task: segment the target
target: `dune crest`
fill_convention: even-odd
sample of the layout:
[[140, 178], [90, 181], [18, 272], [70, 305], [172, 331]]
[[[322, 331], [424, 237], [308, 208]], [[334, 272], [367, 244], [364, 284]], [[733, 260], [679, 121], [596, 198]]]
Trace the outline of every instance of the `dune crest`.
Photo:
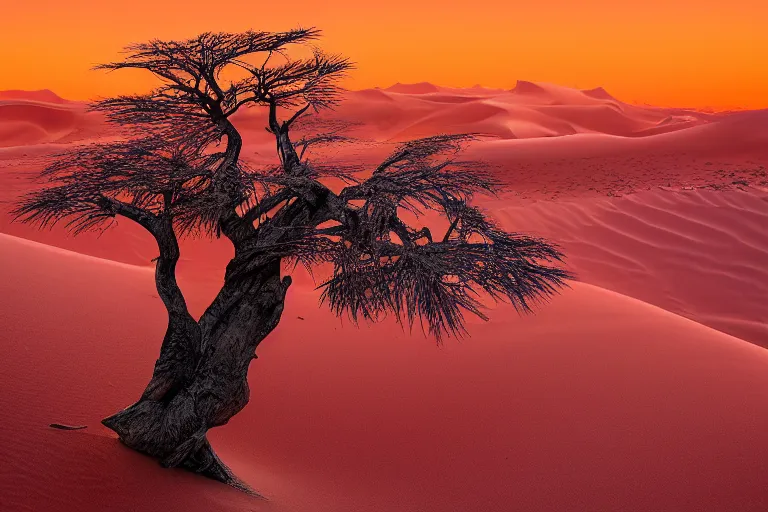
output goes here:
[[611, 100], [616, 101], [616, 98], [609, 93], [602, 87], [595, 88], [586, 90], [582, 90], [583, 94], [597, 99], [604, 100]]
[[439, 92], [441, 89], [437, 86], [427, 82], [421, 82], [409, 84], [397, 83], [385, 89], [387, 91], [406, 94], [426, 94]]
[[25, 100], [46, 103], [63, 104], [71, 102], [62, 98], [50, 90], [46, 89], [33, 91], [21, 90], [8, 90], [0, 91], [0, 101], [7, 100]]

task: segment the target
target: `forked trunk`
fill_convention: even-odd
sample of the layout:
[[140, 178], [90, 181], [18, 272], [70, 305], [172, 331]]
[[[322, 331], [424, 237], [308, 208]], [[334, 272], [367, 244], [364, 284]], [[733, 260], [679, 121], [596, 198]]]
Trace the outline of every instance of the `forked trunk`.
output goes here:
[[[247, 380], [249, 364], [254, 357], [256, 347], [278, 324], [290, 278], [280, 279], [280, 266], [277, 260], [236, 282], [228, 279], [217, 298], [198, 324], [182, 328], [170, 317], [169, 327], [152, 380], [137, 403], [103, 420], [103, 424], [117, 433], [123, 443], [134, 449], [159, 459], [164, 466], [185, 468], [226, 483], [246, 489], [214, 453], [206, 437], [209, 429], [226, 423], [248, 403], [250, 391]], [[199, 349], [190, 354], [184, 348], [195, 343]]]

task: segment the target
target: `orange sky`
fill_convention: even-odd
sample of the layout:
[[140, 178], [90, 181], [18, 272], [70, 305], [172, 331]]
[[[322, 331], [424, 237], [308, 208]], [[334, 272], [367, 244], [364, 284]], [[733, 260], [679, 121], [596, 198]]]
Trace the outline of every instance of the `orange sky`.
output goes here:
[[395, 82], [429, 81], [441, 85], [462, 87], [477, 84], [510, 89], [517, 79], [549, 82], [582, 88], [601, 86], [624, 101], [672, 106], [768, 108], [768, 3], [760, 0], [528, 0], [519, 3], [512, 0], [292, 0], [265, 2], [257, 0], [218, 1], [134, 0], [127, 2], [100, 0], [34, 0], [5, 2], [0, 17], [0, 89], [50, 89], [67, 98], [78, 99], [144, 90], [154, 83], [132, 72], [105, 73], [88, 69], [94, 64], [115, 59], [123, 45], [153, 38], [185, 38], [202, 31], [281, 30], [299, 25], [324, 29], [323, 48], [345, 54], [358, 64], [345, 86], [356, 88], [390, 85]]

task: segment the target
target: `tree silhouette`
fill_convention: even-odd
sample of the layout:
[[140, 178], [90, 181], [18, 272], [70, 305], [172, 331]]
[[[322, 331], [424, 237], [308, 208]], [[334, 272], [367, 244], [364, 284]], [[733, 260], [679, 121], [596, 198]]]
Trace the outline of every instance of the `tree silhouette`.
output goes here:
[[[184, 467], [220, 481], [245, 488], [214, 453], [205, 435], [209, 429], [227, 423], [249, 400], [247, 372], [257, 346], [279, 323], [291, 277], [280, 277], [285, 262], [333, 265], [333, 275], [322, 284], [322, 299], [335, 313], [375, 320], [388, 311], [411, 327], [417, 318], [438, 341], [445, 334], [462, 335], [465, 312], [482, 316], [481, 294], [511, 301], [519, 310], [528, 311], [533, 303], [554, 293], [570, 275], [558, 266], [562, 254], [545, 240], [504, 232], [469, 203], [474, 193], [493, 193], [500, 185], [481, 163], [459, 159], [461, 146], [473, 137], [466, 135], [439, 135], [401, 143], [376, 169], [310, 162], [306, 155], [316, 146], [347, 142], [343, 124], [318, 122], [315, 113], [334, 106], [340, 99], [339, 79], [353, 67], [347, 59], [314, 49], [310, 58], [292, 59], [285, 51], [290, 45], [311, 43], [320, 33], [312, 28], [283, 32], [205, 33], [186, 41], [153, 41], [129, 46], [124, 61], [97, 66], [108, 71], [134, 67], [152, 72], [163, 84], [146, 94], [118, 96], [91, 104], [127, 132], [119, 142], [96, 142], [59, 155], [41, 174], [46, 186], [23, 197], [15, 209], [16, 219], [46, 226], [62, 221], [75, 233], [108, 228], [119, 215], [142, 225], [157, 241], [156, 286], [168, 313], [168, 325], [151, 381], [136, 403], [102, 421], [129, 447], [159, 459], [165, 467]], [[222, 289], [198, 320], [190, 314], [174, 273], [180, 255], [179, 238], [187, 236], [227, 237], [236, 253], [227, 266]], [[249, 105], [263, 107], [268, 131], [274, 136], [279, 164], [271, 168], [252, 168], [241, 159], [242, 137], [230, 117]], [[437, 237], [426, 226], [418, 229], [403, 220], [404, 212], [419, 214], [429, 210], [443, 214], [450, 226]], [[321, 129], [292, 142], [290, 129], [302, 123]], [[328, 177], [345, 180], [346, 186], [335, 193], [326, 182]]]

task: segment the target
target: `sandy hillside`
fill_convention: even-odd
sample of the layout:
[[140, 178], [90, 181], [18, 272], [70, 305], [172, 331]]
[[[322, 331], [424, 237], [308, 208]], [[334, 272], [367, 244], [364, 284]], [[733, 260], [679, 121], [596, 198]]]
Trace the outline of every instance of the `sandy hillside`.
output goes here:
[[85, 103], [68, 101], [47, 90], [40, 91], [0, 91], [0, 149], [51, 143], [70, 143], [105, 135], [112, 130], [105, 124], [102, 115], [87, 112]]
[[768, 347], [768, 307], [768, 193], [762, 191], [701, 189], [670, 192], [656, 189], [618, 197], [595, 197], [530, 203], [522, 202], [513, 197], [491, 200], [484, 204], [506, 229], [523, 231], [557, 240], [568, 257], [568, 266], [577, 272], [579, 280], [635, 297], [764, 347]]
[[[706, 113], [680, 109], [628, 105], [601, 88], [583, 91], [554, 85], [520, 81], [513, 90], [453, 89], [427, 84], [397, 84], [389, 88], [351, 91], [332, 117], [359, 123], [353, 134], [377, 142], [374, 146], [348, 146], [316, 157], [375, 162], [391, 150], [394, 140], [444, 131], [482, 133], [483, 137], [469, 146], [465, 157], [486, 161], [511, 192], [498, 199], [477, 200], [510, 229], [540, 233], [563, 245], [580, 280], [638, 298], [763, 346], [767, 345], [764, 268], [768, 268], [765, 193], [768, 188], [768, 111]], [[30, 176], [56, 152], [72, 146], [65, 138], [38, 144], [34, 138], [15, 146], [0, 137], [0, 168], [0, 231], [92, 255], [136, 265], [148, 265], [157, 252], [152, 241], [141, 229], [126, 221], [103, 235], [87, 234], [75, 240], [60, 229], [42, 232], [10, 222], [7, 212], [11, 200], [30, 188]], [[113, 137], [113, 132], [98, 119], [82, 112], [83, 104], [64, 101], [49, 91], [0, 93], [0, 103], [34, 105], [51, 115], [34, 118], [37, 125], [51, 126], [62, 108], [75, 117], [77, 126], [96, 122], [98, 133], [82, 131], [83, 137]], [[274, 147], [263, 127], [263, 111], [239, 112], [235, 121], [245, 133], [246, 157], [257, 163], [274, 162]], [[217, 276], [230, 251], [226, 243], [187, 242], [181, 266]]]
[[[228, 425], [212, 432], [212, 441], [223, 457], [270, 501], [253, 503], [233, 490], [178, 471], [162, 470], [152, 461], [123, 448], [97, 421], [135, 397], [148, 377], [163, 329], [163, 312], [155, 296], [151, 271], [76, 254], [2, 235], [0, 261], [6, 275], [1, 291], [6, 359], [2, 380], [0, 438], [3, 442], [2, 510], [269, 510], [284, 511], [485, 510], [596, 510], [759, 511], [768, 506], [764, 485], [768, 419], [768, 353], [755, 346], [644, 303], [587, 285], [577, 284], [536, 315], [519, 319], [505, 306], [493, 311], [491, 323], [471, 325], [472, 339], [439, 348], [419, 334], [409, 336], [386, 324], [355, 329], [316, 306], [317, 294], [297, 286], [290, 291], [284, 322], [262, 346], [251, 370], [252, 403]], [[198, 311], [211, 289], [204, 285], [186, 281], [187, 294]], [[86, 431], [62, 432], [45, 427], [50, 421], [90, 425]]]
[[[282, 324], [261, 346], [251, 369], [252, 403], [225, 427], [213, 430], [211, 439], [224, 460], [270, 500], [257, 503], [228, 488], [176, 471], [163, 471], [152, 461], [123, 448], [98, 421], [136, 398], [149, 378], [164, 330], [164, 312], [153, 283], [154, 242], [126, 219], [105, 233], [71, 237], [60, 227], [45, 232], [10, 222], [10, 202], [35, 185], [29, 179], [55, 153], [79, 143], [117, 136], [101, 118], [49, 91], [0, 91], [0, 346], [5, 357], [0, 398], [0, 511], [137, 510], [334, 512], [511, 510], [758, 511], [768, 510], [768, 437], [768, 309], [768, 111], [711, 113], [628, 105], [601, 88], [585, 91], [521, 80], [513, 90], [453, 89], [425, 83], [349, 92], [334, 117], [360, 123], [354, 134], [376, 142], [315, 157], [374, 161], [389, 152], [393, 141], [444, 131], [482, 134], [465, 155], [486, 161], [510, 190], [498, 197], [476, 199], [504, 228], [548, 237], [561, 245], [579, 281], [532, 316], [519, 318], [508, 305], [492, 310], [490, 323], [471, 322], [469, 339], [439, 348], [420, 334], [407, 335], [390, 323], [357, 329], [318, 307], [311, 280], [303, 274], [295, 278]], [[231, 250], [224, 241], [185, 240], [178, 272], [192, 309], [199, 314], [215, 291]], [[246, 140], [245, 156], [257, 164], [272, 161], [274, 149], [257, 110], [236, 116]], [[50, 422], [90, 425], [86, 431], [64, 432], [47, 428]]]

